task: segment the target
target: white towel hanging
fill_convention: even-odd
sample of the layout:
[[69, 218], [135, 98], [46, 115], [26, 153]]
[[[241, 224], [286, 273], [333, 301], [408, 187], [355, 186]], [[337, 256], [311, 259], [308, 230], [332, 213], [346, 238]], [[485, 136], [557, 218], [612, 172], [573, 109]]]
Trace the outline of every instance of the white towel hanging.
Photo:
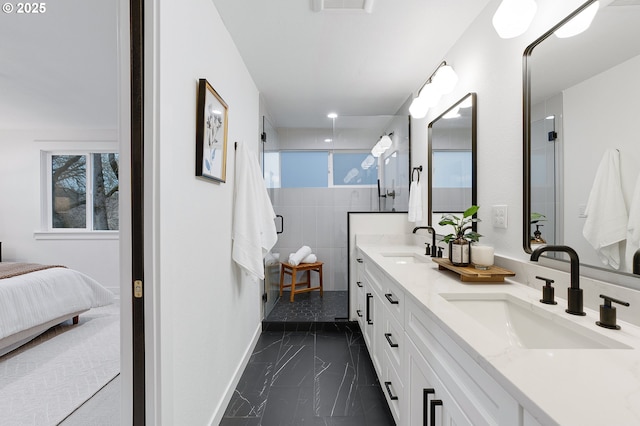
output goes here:
[[620, 159], [619, 152], [614, 149], [608, 149], [600, 162], [588, 200], [585, 212], [587, 216], [583, 229], [583, 235], [597, 252], [600, 259], [605, 266], [609, 266], [615, 269], [620, 269], [620, 243], [626, 239], [628, 219], [627, 211], [622, 190], [620, 174]]
[[264, 279], [264, 257], [275, 244], [277, 240], [276, 226], [274, 221], [276, 216], [269, 198], [257, 158], [242, 144], [237, 144], [236, 154], [235, 187], [233, 215], [233, 239], [232, 258], [243, 270], [259, 279]]

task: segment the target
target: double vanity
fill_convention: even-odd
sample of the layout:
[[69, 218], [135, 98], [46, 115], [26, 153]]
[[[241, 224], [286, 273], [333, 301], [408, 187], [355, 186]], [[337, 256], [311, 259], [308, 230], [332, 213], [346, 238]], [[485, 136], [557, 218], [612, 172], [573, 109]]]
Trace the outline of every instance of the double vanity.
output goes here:
[[501, 283], [463, 283], [456, 274], [438, 268], [422, 247], [379, 236], [356, 236], [355, 256], [350, 261], [353, 269], [351, 295], [355, 300], [355, 313], [389, 406], [398, 425], [496, 425], [513, 426], [558, 425], [640, 425], [640, 327], [619, 320], [621, 330], [609, 330], [596, 325], [600, 313], [586, 308], [584, 317], [566, 313], [565, 289], [570, 283], [556, 281], [557, 305], [539, 303], [542, 295], [539, 290], [517, 282], [518, 275]]

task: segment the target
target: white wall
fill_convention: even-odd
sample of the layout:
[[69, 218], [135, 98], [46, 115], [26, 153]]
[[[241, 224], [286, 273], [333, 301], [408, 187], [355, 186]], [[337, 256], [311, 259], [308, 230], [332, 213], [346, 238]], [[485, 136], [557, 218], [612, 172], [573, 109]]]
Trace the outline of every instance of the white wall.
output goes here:
[[[630, 207], [640, 164], [640, 139], [634, 130], [640, 108], [640, 85], [628, 85], [628, 81], [634, 81], [640, 73], [640, 55], [564, 91], [564, 132], [565, 154], [565, 185], [565, 243], [576, 249], [580, 255], [581, 261], [594, 265], [603, 266], [595, 251], [582, 235], [582, 230], [586, 219], [579, 217], [579, 207], [586, 205], [597, 169], [606, 149], [614, 147], [620, 150], [620, 164], [622, 188], [627, 208]], [[624, 251], [621, 251], [621, 270], [631, 271], [631, 265], [625, 265]], [[606, 107], [593, 109], [593, 105], [601, 105]]]
[[[480, 207], [478, 215], [482, 222], [478, 224], [478, 232], [484, 235], [483, 242], [495, 244], [496, 252], [524, 260], [528, 258], [522, 247], [522, 54], [528, 45], [581, 4], [583, 0], [569, 0], [561, 2], [550, 0], [539, 0], [537, 15], [528, 32], [517, 38], [506, 40], [500, 39], [491, 24], [491, 19], [501, 1], [493, 0], [483, 11], [443, 59], [455, 69], [459, 77], [458, 84], [452, 93], [444, 96], [436, 107], [432, 108], [423, 120], [412, 120], [412, 162], [414, 166], [427, 163], [427, 125], [466, 94], [470, 92], [477, 92], [478, 203]], [[508, 206], [508, 229], [496, 229], [491, 226], [490, 215], [491, 205], [504, 204]], [[427, 177], [425, 173], [423, 196], [426, 200]]]
[[[175, 425], [218, 424], [260, 329], [260, 303], [261, 285], [248, 279], [238, 271], [231, 259], [231, 238], [234, 177], [234, 142], [238, 141], [257, 153], [259, 137], [259, 93], [211, 0], [194, 0], [187, 2], [163, 1], [156, 5], [154, 62], [149, 64], [147, 83], [156, 85], [154, 102], [147, 108], [153, 115], [155, 136], [149, 141], [148, 154], [154, 157], [148, 191], [153, 196], [154, 214], [153, 269], [155, 274], [152, 284], [154, 293], [157, 353], [159, 366], [160, 416], [156, 424]], [[205, 77], [229, 106], [226, 183], [214, 183], [195, 178], [195, 129], [197, 80]]]
[[41, 151], [84, 149], [106, 149], [118, 151], [117, 133], [113, 130], [53, 129], [55, 130], [0, 130], [0, 196], [3, 200], [0, 204], [0, 240], [2, 244], [3, 261], [31, 262], [49, 264], [61, 264], [80, 271], [90, 276], [115, 293], [119, 293], [119, 271], [118, 238], [115, 234], [105, 239], [93, 238], [87, 239], [69, 238], [37, 233], [47, 230], [41, 227], [41, 206], [44, 189], [41, 185]]

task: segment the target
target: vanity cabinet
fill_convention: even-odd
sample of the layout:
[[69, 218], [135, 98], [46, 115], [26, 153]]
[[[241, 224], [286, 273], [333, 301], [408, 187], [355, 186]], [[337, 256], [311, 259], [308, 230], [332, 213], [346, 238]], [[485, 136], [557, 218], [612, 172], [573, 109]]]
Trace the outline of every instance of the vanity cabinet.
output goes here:
[[360, 322], [364, 337], [384, 394], [397, 425], [427, 425], [431, 426], [454, 425], [540, 426], [535, 419], [490, 376], [438, 323], [426, 310], [376, 263], [366, 256], [361, 256], [363, 261], [360, 273], [364, 298], [364, 316]]

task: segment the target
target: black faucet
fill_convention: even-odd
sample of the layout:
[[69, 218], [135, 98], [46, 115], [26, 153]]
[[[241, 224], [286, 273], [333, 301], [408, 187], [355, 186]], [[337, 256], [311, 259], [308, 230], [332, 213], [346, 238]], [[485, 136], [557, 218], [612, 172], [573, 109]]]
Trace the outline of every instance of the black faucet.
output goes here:
[[633, 257], [633, 274], [640, 275], [640, 249], [638, 249], [635, 253]]
[[546, 251], [563, 252], [568, 254], [570, 259], [570, 287], [568, 290], [568, 307], [566, 310], [567, 313], [575, 315], [587, 315], [583, 310], [583, 291], [579, 285], [579, 257], [575, 250], [568, 246], [560, 245], [546, 245], [538, 248], [533, 251], [530, 258], [531, 261], [538, 261], [540, 255]]
[[430, 226], [418, 226], [420, 227], [415, 227], [412, 232], [413, 233], [415, 234], [419, 229], [425, 229], [429, 230], [432, 234], [431, 255], [431, 257], [435, 257], [437, 256], [436, 237], [436, 232], [434, 228]]

